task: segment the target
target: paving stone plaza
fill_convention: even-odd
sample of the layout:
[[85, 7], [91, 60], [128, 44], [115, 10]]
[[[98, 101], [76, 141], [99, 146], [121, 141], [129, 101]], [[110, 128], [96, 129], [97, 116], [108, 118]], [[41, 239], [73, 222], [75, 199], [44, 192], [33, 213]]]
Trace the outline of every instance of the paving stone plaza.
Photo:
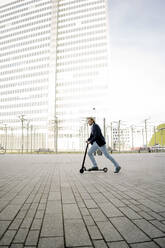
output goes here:
[[[80, 247], [87, 248], [103, 248], [107, 247], [112, 248], [165, 248], [165, 153], [143, 154], [113, 154], [114, 158], [119, 162], [122, 168], [119, 174], [114, 174], [112, 165], [105, 157], [97, 156], [98, 165], [101, 167], [108, 166], [108, 173], [94, 171], [81, 174], [79, 172], [84, 154], [20, 155], [0, 155], [0, 247], [23, 248], [21, 247], [32, 248], [36, 247], [43, 248], [76, 248]], [[89, 159], [87, 157], [86, 168], [91, 166]]]

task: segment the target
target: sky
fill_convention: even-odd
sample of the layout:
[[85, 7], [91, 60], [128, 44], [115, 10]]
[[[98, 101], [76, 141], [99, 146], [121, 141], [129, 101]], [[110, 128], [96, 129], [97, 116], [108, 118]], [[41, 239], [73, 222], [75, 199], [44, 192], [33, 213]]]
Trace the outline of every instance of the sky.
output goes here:
[[110, 88], [109, 92], [110, 96], [110, 108], [112, 119], [119, 120], [142, 121], [148, 118], [154, 122], [165, 122], [165, 72], [164, 68], [165, 64], [165, 0], [109, 0], [109, 19], [110, 41]]

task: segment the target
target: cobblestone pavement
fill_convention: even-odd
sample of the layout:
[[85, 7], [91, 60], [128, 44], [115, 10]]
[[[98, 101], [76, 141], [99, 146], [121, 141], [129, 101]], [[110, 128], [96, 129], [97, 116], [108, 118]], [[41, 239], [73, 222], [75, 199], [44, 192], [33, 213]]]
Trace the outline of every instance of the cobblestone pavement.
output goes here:
[[[0, 247], [22, 248], [23, 247], [30, 248], [34, 247], [45, 248], [50, 248], [79, 247], [88, 248], [92, 247], [99, 248], [156, 248], [158, 247], [165, 248], [165, 154], [161, 153], [155, 154], [115, 154], [114, 156], [123, 168], [119, 174], [114, 174], [112, 164], [102, 156], [97, 156], [98, 163], [100, 167], [108, 166], [109, 169], [107, 173], [101, 172], [86, 172], [82, 174], [79, 173], [83, 156], [83, 154], [36, 155], [0, 155]], [[86, 166], [88, 167], [92, 166], [87, 157]]]

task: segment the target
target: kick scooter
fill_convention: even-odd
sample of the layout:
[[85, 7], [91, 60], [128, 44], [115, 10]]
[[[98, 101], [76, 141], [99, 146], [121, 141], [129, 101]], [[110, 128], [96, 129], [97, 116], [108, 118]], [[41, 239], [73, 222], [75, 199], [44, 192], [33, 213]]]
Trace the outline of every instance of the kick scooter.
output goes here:
[[[88, 145], [90, 144], [87, 143], [85, 151], [83, 160], [81, 170], [80, 168], [80, 173], [84, 173], [84, 171], [88, 171], [85, 166], [84, 167], [87, 152], [88, 148]], [[102, 169], [94, 170], [97, 172], [98, 171], [102, 171], [106, 172], [109, 170], [107, 169], [109, 168], [105, 167]], [[91, 172], [90, 170], [89, 172]]]

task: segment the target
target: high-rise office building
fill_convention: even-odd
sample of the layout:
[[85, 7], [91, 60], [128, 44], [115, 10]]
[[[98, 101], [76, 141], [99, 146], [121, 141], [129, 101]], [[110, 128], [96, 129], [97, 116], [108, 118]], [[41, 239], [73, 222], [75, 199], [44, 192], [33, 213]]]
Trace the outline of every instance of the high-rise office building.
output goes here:
[[[9, 2], [0, 6], [0, 78], [1, 82], [0, 87], [0, 98], [1, 126], [5, 125], [7, 132], [7, 138], [1, 131], [4, 141], [0, 143], [8, 142], [8, 147], [21, 147], [22, 142], [25, 148], [32, 149], [40, 147], [47, 147], [57, 149], [58, 143], [58, 150], [80, 150], [83, 137], [85, 140], [85, 134], [88, 130], [84, 122], [84, 118], [90, 115], [100, 114], [105, 108], [105, 101], [108, 83], [108, 28], [107, 0], [38, 0], [19, 0]], [[15, 136], [15, 140], [13, 145], [13, 136]], [[19, 138], [16, 140], [16, 132]], [[22, 132], [24, 136], [22, 139]]]
[[[55, 68], [56, 46], [55, 41], [56, 33], [56, 11], [57, 9], [54, 2], [50, 0], [20, 0], [16, 1], [8, 1], [8, 3], [0, 6], [0, 91], [0, 116], [1, 122], [6, 124], [8, 140], [8, 147], [11, 146], [11, 135], [15, 136], [14, 145], [12, 141], [12, 146], [19, 148], [22, 142], [21, 137], [21, 119], [23, 114], [24, 119], [23, 128], [25, 138], [24, 141], [24, 147], [35, 148], [39, 146], [49, 146], [48, 137], [48, 128], [50, 121], [54, 115], [55, 92], [54, 88], [55, 82]], [[26, 128], [28, 128], [28, 122], [29, 121], [29, 133], [27, 136]]]
[[58, 8], [58, 25], [57, 48], [57, 56], [56, 101], [56, 113], [58, 117], [60, 128], [58, 138], [62, 141], [58, 143], [60, 147], [65, 146], [76, 150], [76, 149], [83, 140], [80, 140], [80, 133], [82, 133], [83, 118], [90, 115], [95, 115], [94, 108], [98, 114], [105, 109], [105, 105], [107, 86], [108, 54], [108, 21], [107, 0], [93, 0], [89, 1], [85, 0], [73, 1], [60, 0]]

